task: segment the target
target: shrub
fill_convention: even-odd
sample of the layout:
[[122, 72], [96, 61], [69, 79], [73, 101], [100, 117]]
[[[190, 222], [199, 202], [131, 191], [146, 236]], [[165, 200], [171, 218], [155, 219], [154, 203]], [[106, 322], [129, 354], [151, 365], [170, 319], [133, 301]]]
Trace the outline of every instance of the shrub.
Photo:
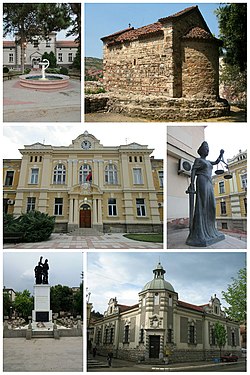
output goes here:
[[54, 229], [55, 222], [55, 218], [47, 214], [36, 211], [30, 211], [30, 212], [23, 214], [19, 217], [15, 219], [12, 215], [4, 214], [4, 233], [15, 233], [19, 232], [23, 233], [22, 242], [38, 242], [47, 240], [50, 236]]
[[26, 74], [30, 73], [31, 69], [29, 68], [25, 68], [24, 73]]
[[64, 75], [68, 75], [68, 69], [64, 67], [61, 67], [60, 70], [60, 74]]
[[7, 67], [3, 67], [3, 73], [9, 73], [9, 68]]

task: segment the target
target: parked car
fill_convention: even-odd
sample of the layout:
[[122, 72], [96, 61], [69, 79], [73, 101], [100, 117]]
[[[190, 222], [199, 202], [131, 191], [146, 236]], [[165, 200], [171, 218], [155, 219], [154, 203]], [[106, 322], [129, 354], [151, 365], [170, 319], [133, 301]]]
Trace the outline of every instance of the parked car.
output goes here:
[[221, 356], [221, 362], [237, 362], [238, 360], [238, 356], [236, 355], [231, 354], [233, 353], [228, 353], [228, 354]]

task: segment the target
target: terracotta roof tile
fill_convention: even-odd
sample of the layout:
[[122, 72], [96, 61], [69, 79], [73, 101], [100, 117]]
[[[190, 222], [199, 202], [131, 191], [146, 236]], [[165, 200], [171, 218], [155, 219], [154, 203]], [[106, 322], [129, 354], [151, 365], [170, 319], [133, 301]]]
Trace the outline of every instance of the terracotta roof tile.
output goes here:
[[73, 40], [63, 40], [59, 41], [56, 41], [56, 47], [61, 48], [68, 48], [66, 47], [71, 48], [78, 47], [78, 43]]
[[203, 312], [204, 311], [202, 307], [200, 306], [195, 305], [187, 303], [188, 302], [180, 301], [179, 299], [178, 304], [180, 306], [188, 309], [195, 310], [201, 312]]
[[119, 311], [122, 312], [124, 312], [134, 308], [137, 308], [139, 305], [140, 304], [136, 304], [132, 306], [123, 305], [119, 304], [116, 305], [119, 307]]
[[3, 41], [3, 47], [10, 48], [15, 47], [15, 41]]
[[174, 14], [158, 20], [160, 22], [164, 22], [169, 20], [173, 20], [183, 16], [192, 11], [195, 9], [198, 9], [198, 6], [190, 6], [192, 7], [185, 8], [185, 9]]
[[129, 31], [134, 30], [134, 27], [129, 27], [131, 28], [127, 28], [123, 30], [121, 30], [119, 31], [109, 35], [101, 38], [102, 41], [104, 41], [110, 38], [112, 39], [113, 38], [119, 36], [119, 35]]

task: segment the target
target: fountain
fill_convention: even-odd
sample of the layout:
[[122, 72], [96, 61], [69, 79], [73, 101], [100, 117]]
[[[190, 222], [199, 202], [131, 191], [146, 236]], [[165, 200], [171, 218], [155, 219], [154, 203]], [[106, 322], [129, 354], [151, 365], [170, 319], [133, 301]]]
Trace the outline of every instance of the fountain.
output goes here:
[[42, 68], [41, 75], [35, 74], [27, 74], [19, 76], [19, 82], [22, 87], [24, 87], [39, 90], [48, 90], [61, 89], [67, 87], [69, 83], [69, 76], [64, 75], [60, 74], [45, 74], [46, 69], [49, 67], [49, 62], [47, 59], [43, 59], [39, 64]]

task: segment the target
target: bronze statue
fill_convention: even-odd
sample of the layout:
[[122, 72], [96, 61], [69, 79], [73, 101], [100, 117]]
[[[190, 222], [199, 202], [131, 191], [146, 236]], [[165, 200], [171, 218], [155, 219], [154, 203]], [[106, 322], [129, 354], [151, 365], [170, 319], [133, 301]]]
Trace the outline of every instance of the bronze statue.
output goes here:
[[43, 264], [42, 261], [43, 257], [41, 256], [37, 266], [35, 267], [34, 272], [35, 272], [35, 276], [36, 284], [48, 284], [48, 271], [49, 269], [48, 260], [47, 258]]
[[[208, 143], [204, 141], [197, 151], [201, 158], [196, 158], [191, 172], [191, 182], [186, 192], [189, 194], [189, 235], [185, 243], [191, 246], [205, 247], [222, 240], [226, 237], [217, 230], [215, 225], [216, 213], [216, 205], [212, 182], [212, 173], [213, 165], [217, 165], [223, 158], [224, 150], [220, 150], [220, 154], [216, 161], [213, 162], [206, 160], [209, 152]], [[195, 176], [196, 178], [196, 191], [195, 188]]]

